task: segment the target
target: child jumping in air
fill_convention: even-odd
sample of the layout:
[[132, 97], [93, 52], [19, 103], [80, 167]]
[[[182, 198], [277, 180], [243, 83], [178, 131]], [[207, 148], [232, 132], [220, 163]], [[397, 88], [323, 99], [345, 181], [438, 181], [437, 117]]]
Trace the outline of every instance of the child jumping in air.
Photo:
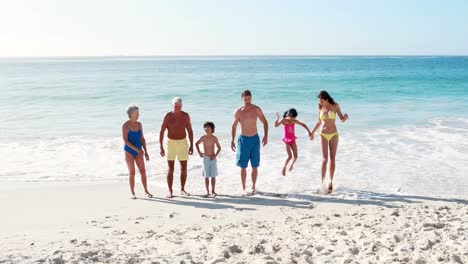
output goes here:
[[309, 128], [303, 123], [297, 120], [296, 118], [298, 114], [294, 108], [292, 108], [287, 111], [283, 114], [283, 118], [281, 121], [278, 112], [277, 114], [277, 118], [275, 123], [275, 127], [282, 125], [284, 126], [284, 136], [282, 140], [285, 144], [286, 150], [288, 156], [282, 171], [282, 175], [286, 177], [286, 171], [288, 163], [289, 163], [293, 157], [293, 160], [290, 166], [289, 171], [291, 171], [296, 161], [297, 161], [298, 153], [296, 141], [297, 137], [295, 135], [295, 125], [297, 124], [305, 128], [308, 132], [311, 138], [311, 132]]
[[[203, 159], [203, 174], [202, 174], [205, 178], [206, 193], [205, 197], [211, 197], [213, 198], [217, 196], [217, 193], [215, 192], [216, 178], [214, 177], [218, 176], [217, 163], [217, 157], [221, 150], [220, 144], [216, 136], [213, 135], [215, 128], [215, 124], [211, 122], [207, 122], [203, 125], [206, 134], [199, 139], [196, 143], [196, 148], [199, 154]], [[199, 146], [201, 143], [203, 144], [204, 152], [202, 153]], [[209, 180], [211, 177], [211, 195], [209, 189]], [[215, 145], [217, 149], [215, 153]]]

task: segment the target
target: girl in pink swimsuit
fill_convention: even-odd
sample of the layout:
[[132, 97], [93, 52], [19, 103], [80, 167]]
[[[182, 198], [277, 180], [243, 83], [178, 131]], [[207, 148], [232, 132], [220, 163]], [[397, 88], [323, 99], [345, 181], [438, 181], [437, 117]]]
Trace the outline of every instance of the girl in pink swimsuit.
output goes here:
[[297, 160], [298, 154], [296, 141], [297, 137], [295, 135], [295, 125], [297, 124], [305, 128], [308, 132], [310, 138], [311, 134], [310, 129], [303, 123], [297, 120], [296, 118], [298, 114], [294, 108], [292, 108], [287, 111], [283, 114], [283, 118], [281, 121], [278, 112], [277, 115], [277, 119], [275, 123], [275, 127], [282, 125], [284, 126], [284, 136], [282, 140], [285, 144], [286, 150], [288, 156], [282, 171], [282, 175], [286, 177], [286, 171], [288, 163], [293, 159], [293, 160], [288, 171], [292, 171], [294, 165]]

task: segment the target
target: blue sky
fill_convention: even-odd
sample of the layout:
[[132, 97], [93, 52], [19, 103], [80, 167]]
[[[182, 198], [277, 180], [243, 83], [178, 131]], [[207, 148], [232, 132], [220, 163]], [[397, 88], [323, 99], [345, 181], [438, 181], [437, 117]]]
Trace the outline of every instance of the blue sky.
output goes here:
[[144, 55], [420, 55], [468, 55], [468, 0], [406, 0], [326, 0], [321, 1], [307, 0], [171, 0], [164, 1], [152, 0], [40, 0], [1, 0], [0, 5], [0, 56], [102, 56], [125, 55], [133, 56]]

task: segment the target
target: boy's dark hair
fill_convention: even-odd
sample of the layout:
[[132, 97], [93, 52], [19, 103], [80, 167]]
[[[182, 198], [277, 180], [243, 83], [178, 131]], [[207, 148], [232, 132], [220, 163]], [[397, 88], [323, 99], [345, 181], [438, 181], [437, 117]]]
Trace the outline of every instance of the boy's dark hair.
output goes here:
[[292, 108], [288, 110], [283, 114], [283, 118], [285, 118], [289, 116], [290, 115], [295, 118], [296, 116], [297, 118], [298, 114], [296, 110], [297, 109]]
[[241, 95], [241, 97], [250, 96], [252, 96], [250, 91], [248, 90], [244, 90]]
[[215, 126], [213, 122], [205, 122], [203, 126], [203, 128], [207, 127], [207, 126], [211, 127], [212, 131], [213, 134], [215, 130]]

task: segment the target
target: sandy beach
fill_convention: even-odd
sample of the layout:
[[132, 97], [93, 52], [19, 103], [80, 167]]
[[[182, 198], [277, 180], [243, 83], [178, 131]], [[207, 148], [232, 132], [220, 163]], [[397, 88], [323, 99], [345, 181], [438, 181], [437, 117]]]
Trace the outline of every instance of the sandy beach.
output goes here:
[[[27, 185], [4, 185], [0, 194], [0, 206], [2, 210], [0, 240], [0, 263], [401, 263], [468, 263], [468, 201], [464, 199], [415, 196], [362, 192], [357, 192], [351, 196], [340, 194], [330, 195], [314, 193], [292, 195], [260, 192], [252, 197], [221, 195], [214, 199], [207, 199], [195, 194], [188, 198], [178, 197], [171, 200], [164, 198], [165, 189], [153, 187], [155, 198], [130, 200], [126, 183], [104, 183], [100, 184], [76, 183], [31, 184]], [[142, 192], [137, 187], [137, 196], [142, 197]]]

